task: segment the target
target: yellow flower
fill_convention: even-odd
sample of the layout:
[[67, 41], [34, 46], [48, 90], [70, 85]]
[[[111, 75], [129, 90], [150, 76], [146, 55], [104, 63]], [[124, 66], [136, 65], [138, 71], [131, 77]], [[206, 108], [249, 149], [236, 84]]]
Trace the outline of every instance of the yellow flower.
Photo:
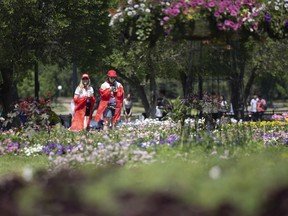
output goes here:
[[188, 20], [192, 20], [193, 18], [194, 17], [190, 14], [189, 14], [186, 16]]

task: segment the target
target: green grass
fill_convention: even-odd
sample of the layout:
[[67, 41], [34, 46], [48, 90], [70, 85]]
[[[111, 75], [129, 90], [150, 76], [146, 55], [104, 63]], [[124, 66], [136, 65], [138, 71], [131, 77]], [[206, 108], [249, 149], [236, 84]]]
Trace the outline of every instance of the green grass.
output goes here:
[[16, 173], [17, 174], [22, 174], [23, 169], [27, 167], [29, 167], [36, 170], [39, 169], [44, 169], [48, 168], [49, 163], [48, 158], [47, 156], [40, 156], [28, 157], [16, 155], [5, 155], [0, 157], [0, 176], [4, 176], [3, 175]]
[[[136, 191], [144, 196], [148, 195], [155, 191], [162, 191], [171, 192], [181, 197], [189, 203], [193, 203], [210, 208], [214, 208], [222, 203], [228, 202], [234, 205], [243, 211], [245, 215], [253, 215], [261, 206], [268, 194], [275, 188], [287, 185], [288, 179], [288, 172], [287, 168], [288, 156], [288, 152], [287, 148], [272, 149], [270, 148], [261, 153], [251, 154], [249, 156], [239, 155], [239, 159], [235, 159], [220, 160], [219, 157], [209, 156], [203, 152], [196, 151], [188, 153], [189, 161], [181, 161], [181, 159], [170, 158], [170, 162], [139, 166], [134, 168], [124, 168], [116, 170], [112, 170], [103, 178], [85, 186], [83, 192], [85, 197], [91, 202], [97, 202], [106, 209], [117, 208], [117, 204], [113, 202], [114, 196], [120, 191]], [[221, 170], [218, 178], [214, 179], [209, 177], [209, 173], [213, 167], [217, 167]], [[92, 174], [91, 167], [86, 172]], [[167, 155], [165, 155], [165, 160], [167, 160]]]
[[135, 114], [140, 114], [144, 112], [145, 112], [143, 105], [140, 103], [134, 103], [133, 105], [132, 112]]
[[54, 112], [58, 114], [66, 114], [70, 113], [70, 110], [66, 107], [68, 106], [62, 103], [52, 103], [51, 107]]

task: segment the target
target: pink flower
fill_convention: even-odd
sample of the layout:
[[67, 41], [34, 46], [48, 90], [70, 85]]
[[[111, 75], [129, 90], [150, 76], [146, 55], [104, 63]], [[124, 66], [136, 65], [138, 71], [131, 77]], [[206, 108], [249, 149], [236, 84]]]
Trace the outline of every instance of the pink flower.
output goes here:
[[203, 0], [197, 0], [197, 5], [204, 5], [205, 1]]
[[221, 13], [220, 15], [219, 11], [215, 11], [214, 14], [214, 16], [218, 18], [219, 16], [220, 18]]
[[209, 6], [207, 7], [213, 8], [211, 7], [215, 7], [215, 5], [216, 5], [214, 1], [209, 1], [207, 5]]
[[232, 10], [230, 11], [230, 15], [236, 17], [238, 13], [236, 12], [238, 11]]
[[225, 20], [224, 23], [224, 25], [228, 27], [232, 27], [234, 25], [233, 21], [229, 20]]
[[216, 19], [218, 29], [223, 30], [232, 30], [236, 31], [242, 27], [245, 23], [245, 27], [256, 30], [258, 29], [258, 23], [257, 18], [262, 14], [259, 9], [262, 5], [256, 0], [187, 0], [175, 0], [169, 8], [163, 12], [168, 16], [163, 19], [165, 25], [166, 20], [171, 19], [177, 16], [189, 13], [190, 9], [200, 9], [200, 11], [204, 11], [204, 16], [208, 13], [213, 14]]
[[166, 16], [162, 19], [167, 22], [167, 20], [168, 22], [170, 18], [167, 16]]

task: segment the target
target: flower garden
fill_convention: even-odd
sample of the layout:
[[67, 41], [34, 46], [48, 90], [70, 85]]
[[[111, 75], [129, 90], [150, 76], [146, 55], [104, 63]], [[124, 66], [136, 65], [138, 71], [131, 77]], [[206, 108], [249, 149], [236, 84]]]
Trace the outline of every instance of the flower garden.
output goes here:
[[6, 200], [7, 204], [5, 208], [1, 206], [7, 213], [29, 215], [34, 214], [37, 207], [37, 215], [48, 214], [74, 215], [78, 213], [108, 215], [177, 215], [180, 211], [184, 215], [208, 215], [223, 214], [227, 211], [233, 215], [268, 215], [276, 209], [287, 212], [287, 207], [281, 206], [287, 199], [288, 122], [284, 119], [266, 122], [238, 122], [220, 125], [213, 129], [208, 128], [205, 119], [186, 119], [183, 128], [180, 123], [172, 120], [159, 121], [151, 119], [124, 124], [115, 130], [74, 133], [59, 125], [54, 126], [49, 133], [44, 130], [11, 130], [3, 132], [0, 136], [2, 181], [1, 186], [1, 199]]
[[[21, 126], [0, 132], [0, 215], [121, 215], [129, 216], [160, 215], [252, 215], [288, 215], [288, 114], [273, 115], [271, 121], [254, 122], [228, 121], [213, 125], [204, 118], [188, 118], [187, 114], [192, 110], [184, 106], [185, 101], [177, 105], [170, 117], [162, 121], [153, 119], [137, 120], [117, 126], [115, 130], [93, 130], [76, 133], [70, 131], [59, 123], [61, 119], [47, 106], [48, 101], [35, 102], [30, 100], [30, 105], [22, 101], [17, 108], [15, 113], [8, 113], [9, 118], [4, 124], [4, 129], [9, 123]], [[281, 39], [288, 38], [288, 0], [267, 1], [263, 0], [129, 0], [120, 2], [119, 8], [110, 11], [111, 20], [110, 26], [125, 32], [125, 36], [142, 43], [163, 35], [185, 35], [192, 39], [197, 34], [195, 24], [200, 21], [209, 29], [209, 40], [226, 33], [230, 36], [251, 35], [257, 38], [266, 37]], [[21, 113], [21, 109], [26, 109], [25, 114]], [[20, 122], [14, 122], [15, 116]]]

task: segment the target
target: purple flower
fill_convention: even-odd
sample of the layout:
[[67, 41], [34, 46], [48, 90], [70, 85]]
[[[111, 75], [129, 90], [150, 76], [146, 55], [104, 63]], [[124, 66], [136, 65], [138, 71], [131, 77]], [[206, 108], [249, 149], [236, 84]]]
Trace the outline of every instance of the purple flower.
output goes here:
[[230, 20], [225, 20], [224, 23], [225, 26], [229, 27], [233, 27], [234, 26], [234, 22]]
[[51, 151], [50, 150], [48, 146], [44, 146], [42, 149], [42, 152], [48, 155], [48, 153], [49, 155]]
[[169, 136], [166, 140], [167, 143], [169, 144], [173, 144], [177, 141], [179, 140], [179, 136], [175, 134], [173, 134]]
[[50, 149], [52, 149], [56, 148], [57, 144], [55, 143], [50, 143], [46, 146]]
[[61, 155], [71, 151], [73, 148], [73, 146], [67, 145], [69, 146], [62, 145], [58, 143], [48, 143], [47, 145], [42, 148], [42, 152], [45, 154], [49, 155], [52, 152], [56, 153], [57, 155]]
[[269, 13], [265, 13], [264, 20], [265, 18], [265, 22], [270, 23], [272, 18], [270, 14]]
[[19, 143], [16, 142], [12, 142], [8, 144], [7, 147], [7, 152], [16, 152], [19, 148], [20, 144], [19, 146]]
[[63, 148], [61, 148], [57, 150], [56, 153], [57, 155], [61, 155], [65, 153], [63, 150]]
[[284, 25], [287, 30], [288, 28], [288, 20], [286, 20], [285, 23], [285, 25]]

